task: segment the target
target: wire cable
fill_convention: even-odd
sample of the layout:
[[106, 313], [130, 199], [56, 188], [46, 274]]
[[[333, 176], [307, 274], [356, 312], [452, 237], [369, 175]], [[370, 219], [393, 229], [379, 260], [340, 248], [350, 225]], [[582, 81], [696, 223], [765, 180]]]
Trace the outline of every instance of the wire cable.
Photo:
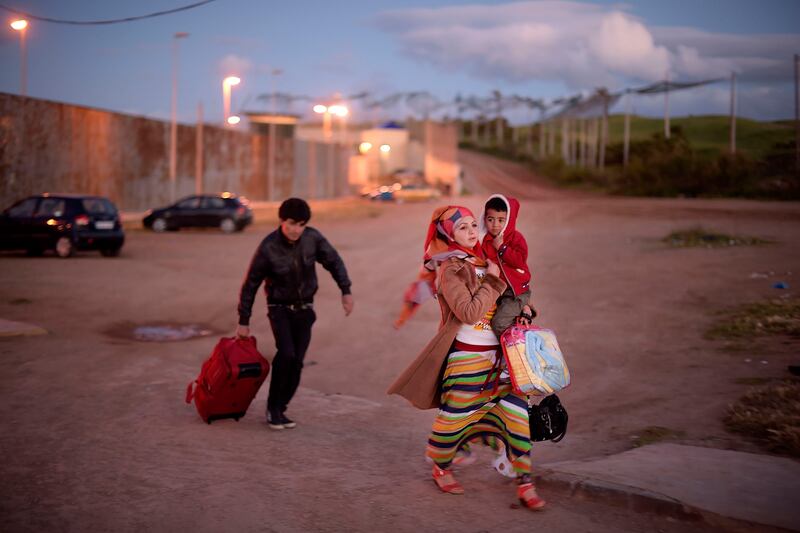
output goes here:
[[206, 4], [217, 1], [218, 0], [202, 0], [202, 1], [172, 9], [147, 14], [143, 15], [116, 19], [89, 21], [65, 20], [39, 16], [12, 8], [6, 5], [0, 4], [0, 9], [4, 9], [13, 13], [24, 16], [31, 19], [40, 21], [60, 24], [79, 25], [105, 25], [130, 22], [166, 15], [199, 7]]

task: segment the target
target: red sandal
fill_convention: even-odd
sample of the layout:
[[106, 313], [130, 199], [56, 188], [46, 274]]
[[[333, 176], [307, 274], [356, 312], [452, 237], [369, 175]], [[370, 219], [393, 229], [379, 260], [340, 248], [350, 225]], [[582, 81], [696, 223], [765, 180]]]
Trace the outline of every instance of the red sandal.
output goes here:
[[432, 473], [433, 479], [436, 484], [443, 492], [456, 495], [464, 494], [464, 489], [455, 479], [450, 471], [441, 469], [437, 465], [433, 465]]
[[546, 504], [545, 500], [539, 497], [532, 483], [525, 483], [518, 486], [517, 491], [517, 495], [521, 503], [526, 507], [533, 510], [541, 510]]

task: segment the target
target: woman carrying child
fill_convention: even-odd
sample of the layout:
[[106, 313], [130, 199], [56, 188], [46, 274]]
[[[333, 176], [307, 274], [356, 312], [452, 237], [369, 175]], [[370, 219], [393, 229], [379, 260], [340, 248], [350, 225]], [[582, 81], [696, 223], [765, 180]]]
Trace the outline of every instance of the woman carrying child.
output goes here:
[[406, 319], [414, 307], [433, 294], [437, 294], [441, 310], [441, 321], [437, 334], [387, 391], [403, 396], [420, 409], [438, 408], [425, 455], [433, 462], [432, 474], [434, 482], [444, 493], [463, 494], [463, 487], [455, 480], [451, 468], [457, 453], [471, 440], [477, 438], [499, 442], [506, 459], [512, 465], [517, 477], [517, 497], [529, 509], [541, 509], [546, 504], [537, 494], [530, 477], [530, 432], [526, 397], [512, 393], [510, 383], [498, 380], [499, 341], [490, 324], [498, 299], [507, 287], [497, 264], [486, 260], [478, 237], [478, 223], [471, 211], [463, 206], [448, 206], [435, 209], [428, 228], [422, 275], [406, 294], [407, 309], [398, 321], [398, 326]]

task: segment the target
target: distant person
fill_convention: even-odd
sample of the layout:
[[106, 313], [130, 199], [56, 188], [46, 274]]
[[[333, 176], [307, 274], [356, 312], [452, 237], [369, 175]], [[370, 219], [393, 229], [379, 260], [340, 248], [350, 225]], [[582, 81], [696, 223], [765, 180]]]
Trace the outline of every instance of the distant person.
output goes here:
[[395, 326], [401, 325], [414, 309], [434, 288], [441, 310], [441, 321], [436, 335], [390, 387], [387, 393], [401, 395], [419, 409], [439, 408], [427, 444], [426, 456], [433, 463], [432, 478], [442, 492], [463, 495], [464, 489], [453, 476], [452, 466], [473, 438], [493, 443], [513, 469], [517, 482], [517, 497], [529, 509], [541, 509], [546, 503], [537, 494], [531, 479], [531, 447], [527, 397], [513, 393], [510, 383], [498, 381], [499, 342], [489, 323], [498, 298], [507, 288], [497, 264], [485, 259], [478, 235], [478, 223], [469, 209], [459, 206], [447, 206], [435, 209], [428, 228], [421, 277], [406, 293], [406, 308]]
[[494, 194], [486, 201], [481, 219], [481, 233], [485, 234], [481, 244], [484, 253], [489, 260], [498, 264], [503, 280], [507, 283], [507, 288], [497, 301], [497, 309], [491, 321], [492, 330], [498, 337], [515, 322], [530, 323], [536, 314], [530, 306], [530, 286], [531, 274], [527, 264], [528, 248], [525, 238], [516, 228], [520, 205], [516, 199], [499, 194]]
[[239, 320], [236, 335], [242, 337], [250, 336], [249, 322], [255, 295], [261, 283], [265, 282], [269, 321], [275, 340], [277, 352], [273, 361], [267, 404], [267, 423], [271, 429], [279, 430], [296, 427], [296, 423], [285, 415], [286, 410], [299, 385], [305, 355], [311, 339], [311, 329], [316, 317], [313, 307], [313, 298], [318, 288], [315, 263], [319, 262], [329, 271], [342, 293], [342, 306], [346, 316], [350, 315], [354, 306], [351, 285], [344, 263], [337, 252], [317, 229], [306, 226], [312, 214], [308, 203], [298, 198], [289, 198], [279, 206], [280, 226], [264, 238], [256, 250], [241, 289], [238, 308]]

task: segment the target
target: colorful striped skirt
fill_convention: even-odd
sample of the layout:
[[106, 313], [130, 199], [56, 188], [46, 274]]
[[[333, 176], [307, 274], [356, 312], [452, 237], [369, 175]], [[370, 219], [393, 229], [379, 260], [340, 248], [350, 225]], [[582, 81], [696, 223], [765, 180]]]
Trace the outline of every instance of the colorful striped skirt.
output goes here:
[[510, 383], [500, 383], [498, 387], [493, 386], [498, 372], [491, 359], [494, 349], [487, 352], [459, 351], [455, 348], [449, 353], [442, 381], [441, 407], [436, 416], [428, 443], [426, 455], [441, 468], [447, 468], [453, 460], [457, 451], [468, 445], [469, 441], [480, 438], [497, 449], [502, 448], [508, 461], [518, 474], [530, 473], [530, 432], [526, 398], [512, 392]]

